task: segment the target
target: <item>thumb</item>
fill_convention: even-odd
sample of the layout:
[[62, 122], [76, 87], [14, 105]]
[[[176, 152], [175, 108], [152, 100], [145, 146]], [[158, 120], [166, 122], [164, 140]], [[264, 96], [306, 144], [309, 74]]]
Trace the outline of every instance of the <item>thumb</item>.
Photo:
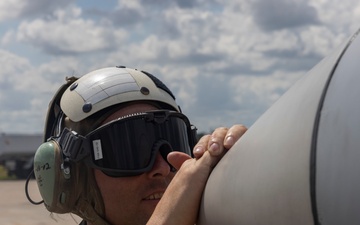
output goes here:
[[187, 154], [182, 152], [172, 151], [174, 152], [170, 152], [167, 156], [167, 159], [170, 164], [176, 169], [179, 170], [182, 165], [186, 160], [191, 159], [191, 157]]

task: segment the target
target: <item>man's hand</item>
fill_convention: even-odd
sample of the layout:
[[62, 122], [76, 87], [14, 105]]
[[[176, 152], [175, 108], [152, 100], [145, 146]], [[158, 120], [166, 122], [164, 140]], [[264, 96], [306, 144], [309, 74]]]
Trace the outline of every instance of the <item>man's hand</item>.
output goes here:
[[[193, 150], [194, 157], [197, 159], [201, 158], [205, 152], [205, 150], [209, 152], [211, 156], [216, 156], [220, 157], [214, 160], [215, 165], [220, 160], [227, 150], [231, 148], [236, 142], [247, 130], [246, 126], [240, 125], [235, 125], [230, 128], [222, 127], [215, 129], [212, 134], [204, 135], [198, 142], [195, 146]], [[176, 152], [171, 152], [168, 156], [168, 161], [178, 170], [185, 161], [192, 158], [190, 156], [184, 153]]]

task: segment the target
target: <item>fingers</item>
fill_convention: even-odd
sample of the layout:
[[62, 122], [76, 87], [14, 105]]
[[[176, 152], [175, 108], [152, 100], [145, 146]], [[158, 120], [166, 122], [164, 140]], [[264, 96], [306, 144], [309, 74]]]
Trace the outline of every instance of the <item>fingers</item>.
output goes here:
[[211, 135], [207, 134], [209, 135], [206, 135], [202, 136], [198, 142], [194, 147], [193, 153], [195, 158], [200, 158], [207, 149], [208, 143], [211, 137]]
[[198, 142], [194, 148], [194, 151], [193, 151], [195, 158], [199, 158], [203, 155], [205, 151], [209, 151], [211, 155], [220, 155], [223, 151], [224, 150], [223, 143], [225, 137], [228, 130], [228, 128], [222, 127], [215, 129], [213, 133], [210, 135], [204, 135]]
[[226, 149], [230, 149], [236, 142], [247, 130], [247, 129], [244, 125], [238, 124], [237, 125], [233, 125], [232, 127], [228, 129], [226, 136], [225, 136], [223, 144]]
[[211, 135], [204, 135], [195, 146], [193, 152], [195, 158], [200, 158], [203, 154], [207, 149], [211, 155], [216, 156], [223, 154], [224, 150], [230, 149], [236, 142], [248, 129], [243, 125], [237, 124], [230, 128], [222, 127], [215, 129]]
[[210, 155], [217, 156], [221, 155], [222, 154], [224, 150], [224, 146], [223, 143], [225, 138], [228, 131], [228, 128], [224, 127], [220, 127], [220, 128], [215, 129], [210, 138], [208, 142], [207, 148], [210, 154]]

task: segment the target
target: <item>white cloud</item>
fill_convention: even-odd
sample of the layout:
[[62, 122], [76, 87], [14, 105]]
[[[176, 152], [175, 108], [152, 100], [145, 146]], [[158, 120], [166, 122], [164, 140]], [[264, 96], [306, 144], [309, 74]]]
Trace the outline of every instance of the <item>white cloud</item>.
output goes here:
[[77, 7], [69, 7], [63, 10], [56, 10], [54, 13], [52, 18], [44, 19], [36, 19], [32, 21], [25, 21], [20, 24], [17, 33], [17, 40], [26, 43], [33, 45], [47, 53], [55, 55], [66, 55], [86, 53], [97, 51], [101, 51], [110, 50], [116, 48], [117, 44], [125, 39], [126, 33], [121, 29], [114, 30], [110, 27], [105, 27], [101, 24], [97, 24], [92, 20], [81, 18], [81, 9]]
[[38, 133], [43, 129], [43, 126], [48, 104], [56, 90], [65, 82], [65, 76], [77, 75], [75, 70], [81, 67], [74, 58], [59, 58], [42, 65], [35, 67], [30, 63], [28, 59], [18, 56], [13, 53], [2, 50], [0, 50], [0, 64], [3, 65], [0, 74], [0, 104], [2, 107], [0, 114], [0, 131], [5, 132]]
[[19, 15], [22, 9], [26, 3], [25, 1], [20, 1], [20, 0], [18, 1], [1, 1], [0, 4], [0, 22], [10, 19], [17, 18]]
[[0, 1], [0, 22], [13, 19], [19, 19], [30, 16], [30, 17], [35, 16], [45, 15], [50, 12], [58, 8], [64, 7], [74, 1], [72, 0], [53, 1], [43, 0], [33, 0], [29, 1], [19, 0], [12, 0], [10, 1]]

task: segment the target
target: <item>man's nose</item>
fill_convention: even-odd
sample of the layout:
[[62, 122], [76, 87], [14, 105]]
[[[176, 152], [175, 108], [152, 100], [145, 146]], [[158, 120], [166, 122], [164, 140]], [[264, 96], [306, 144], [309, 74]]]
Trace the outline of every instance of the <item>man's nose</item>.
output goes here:
[[166, 160], [164, 159], [160, 153], [161, 152], [158, 152], [154, 163], [153, 167], [148, 173], [150, 177], [166, 177], [170, 172], [170, 166]]

